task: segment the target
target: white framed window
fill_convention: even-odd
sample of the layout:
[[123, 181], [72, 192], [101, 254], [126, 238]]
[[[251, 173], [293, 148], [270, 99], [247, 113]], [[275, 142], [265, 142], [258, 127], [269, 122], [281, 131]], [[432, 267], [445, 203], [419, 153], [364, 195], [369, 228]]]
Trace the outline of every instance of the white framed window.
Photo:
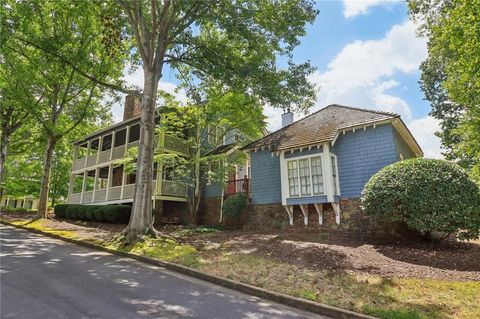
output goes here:
[[298, 177], [297, 162], [296, 160], [294, 161], [288, 161], [288, 178], [289, 190], [289, 194], [291, 197], [295, 197], [299, 196], [299, 184]]
[[337, 165], [337, 159], [335, 155], [331, 155], [332, 171], [332, 181], [333, 185], [334, 195], [339, 195], [339, 187]]
[[323, 176], [321, 156], [318, 156], [310, 158], [311, 167], [312, 187], [312, 192], [315, 196], [316, 195], [324, 194]]
[[321, 155], [312, 156], [304, 158], [289, 160], [287, 162], [288, 183], [289, 195], [291, 197], [322, 195], [324, 194], [324, 185], [322, 164]]
[[311, 191], [310, 187], [311, 187], [310, 165], [310, 161], [307, 157], [306, 159], [302, 159], [298, 160], [298, 164], [300, 183], [300, 192], [302, 196], [303, 196], [311, 195]]

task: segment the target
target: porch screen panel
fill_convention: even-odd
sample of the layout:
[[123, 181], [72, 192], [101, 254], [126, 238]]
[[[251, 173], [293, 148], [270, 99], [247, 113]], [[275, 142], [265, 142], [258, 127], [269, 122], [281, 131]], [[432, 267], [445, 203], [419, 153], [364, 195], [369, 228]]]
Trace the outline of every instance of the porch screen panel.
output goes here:
[[310, 187], [311, 187], [310, 171], [309, 158], [305, 159], [298, 160], [298, 164], [300, 181], [300, 186], [301, 194], [302, 196], [311, 195], [311, 191]]
[[316, 157], [312, 157], [311, 160], [311, 166], [312, 182], [313, 194], [317, 195], [324, 194], [323, 176], [321, 158], [320, 156]]
[[299, 183], [298, 179], [297, 162], [295, 161], [289, 161], [288, 164], [288, 175], [289, 191], [289, 195], [292, 196], [299, 196]]

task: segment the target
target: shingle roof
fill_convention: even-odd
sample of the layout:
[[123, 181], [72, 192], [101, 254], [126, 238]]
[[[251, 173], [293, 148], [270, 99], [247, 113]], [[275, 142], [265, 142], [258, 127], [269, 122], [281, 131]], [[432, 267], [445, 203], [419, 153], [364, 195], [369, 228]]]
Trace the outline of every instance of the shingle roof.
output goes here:
[[332, 141], [337, 133], [345, 128], [377, 122], [401, 117], [397, 114], [367, 109], [333, 104], [307, 116], [304, 118], [270, 134], [244, 147], [244, 149], [253, 149], [261, 147], [270, 147], [275, 150], [279, 150], [325, 142]]

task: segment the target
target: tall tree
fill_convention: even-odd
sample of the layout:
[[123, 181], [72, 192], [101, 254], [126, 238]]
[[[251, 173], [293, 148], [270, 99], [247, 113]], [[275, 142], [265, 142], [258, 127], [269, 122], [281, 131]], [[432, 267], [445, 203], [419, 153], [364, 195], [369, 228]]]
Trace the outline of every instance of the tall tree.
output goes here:
[[[263, 108], [256, 98], [238, 92], [226, 91], [220, 84], [210, 80], [208, 83], [196, 86], [189, 85], [189, 96], [193, 96], [187, 106], [183, 106], [170, 95], [163, 94], [160, 125], [156, 129], [157, 134], [177, 137], [185, 141], [190, 151], [190, 156], [186, 157], [173, 153], [166, 153], [160, 148], [156, 148], [155, 160], [160, 166], [172, 168], [170, 179], [187, 190], [187, 202], [189, 207], [192, 223], [196, 222], [203, 191], [207, 183], [217, 183], [223, 185], [229, 171], [235, 164], [244, 165], [246, 160], [246, 154], [238, 149], [242, 146], [260, 137], [265, 127], [265, 117], [262, 112]], [[116, 163], [124, 165], [127, 172], [137, 171], [136, 161], [139, 152], [133, 147], [129, 155]], [[231, 140], [229, 146], [225, 148], [224, 141], [227, 137]]]
[[428, 57], [421, 67], [422, 74], [421, 85], [426, 97], [432, 104], [432, 115], [442, 121], [442, 131], [439, 135], [442, 139], [442, 144], [447, 150], [446, 154], [449, 159], [459, 160], [460, 164], [469, 169], [473, 177], [480, 181], [480, 94], [480, 37], [480, 0], [460, 0], [456, 1], [442, 0], [409, 0], [409, 7], [411, 16], [419, 25], [419, 32], [424, 36], [428, 37]]
[[[29, 1], [25, 2], [11, 1], [1, 7], [4, 18], [2, 22], [5, 43], [2, 49], [5, 62], [17, 75], [15, 83], [8, 82], [7, 74], [3, 74], [4, 79], [10, 84], [16, 98], [32, 115], [41, 126], [46, 139], [43, 163], [43, 169], [37, 218], [46, 217], [53, 155], [58, 142], [71, 132], [87, 118], [94, 119], [107, 110], [100, 103], [104, 93], [97, 84], [86, 78], [82, 72], [87, 72], [100, 80], [107, 80], [119, 78], [123, 69], [122, 47], [116, 42], [111, 43], [112, 39], [110, 28], [104, 25], [105, 19], [98, 18], [108, 13], [107, 7], [101, 3], [80, 1], [54, 0], [50, 1]], [[45, 54], [53, 51], [57, 54]], [[32, 101], [38, 101], [35, 105]]]
[[[0, 78], [0, 202], [1, 204], [5, 188], [5, 177], [6, 175], [5, 170], [9, 147], [12, 142], [12, 137], [16, 131], [25, 125], [29, 125], [28, 121], [29, 113], [23, 108], [17, 102], [12, 96], [9, 91], [9, 87], [3, 78]], [[8, 72], [5, 65], [1, 65], [3, 72]]]
[[[142, 64], [144, 81], [140, 127], [141, 131], [137, 164], [137, 176], [133, 206], [130, 222], [124, 232], [128, 241], [135, 239], [139, 235], [148, 234], [155, 235], [157, 231], [153, 228], [152, 203], [153, 151], [155, 100], [165, 64], [174, 69], [188, 66], [189, 73], [200, 81], [210, 78], [221, 82], [224, 86], [258, 98], [264, 103], [274, 106], [307, 109], [312, 105], [315, 94], [314, 88], [305, 77], [314, 70], [308, 62], [298, 65], [292, 63], [292, 51], [299, 42], [299, 37], [305, 34], [305, 26], [313, 21], [317, 13], [314, 7], [314, 2], [309, 0], [256, 1], [232, 0], [203, 1], [197, 0], [154, 0], [150, 1], [138, 0], [117, 0], [127, 17], [131, 35], [136, 47], [136, 62]], [[286, 69], [279, 68], [277, 58], [282, 55], [288, 60]]]

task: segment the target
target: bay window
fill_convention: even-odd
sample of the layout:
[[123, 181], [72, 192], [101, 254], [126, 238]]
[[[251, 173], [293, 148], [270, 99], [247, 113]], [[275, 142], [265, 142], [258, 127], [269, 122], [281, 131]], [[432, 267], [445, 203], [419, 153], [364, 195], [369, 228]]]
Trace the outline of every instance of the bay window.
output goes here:
[[324, 194], [323, 176], [321, 156], [313, 156], [315, 157], [304, 158], [296, 160], [291, 160], [287, 161], [288, 175], [288, 185], [290, 197], [320, 195]]

